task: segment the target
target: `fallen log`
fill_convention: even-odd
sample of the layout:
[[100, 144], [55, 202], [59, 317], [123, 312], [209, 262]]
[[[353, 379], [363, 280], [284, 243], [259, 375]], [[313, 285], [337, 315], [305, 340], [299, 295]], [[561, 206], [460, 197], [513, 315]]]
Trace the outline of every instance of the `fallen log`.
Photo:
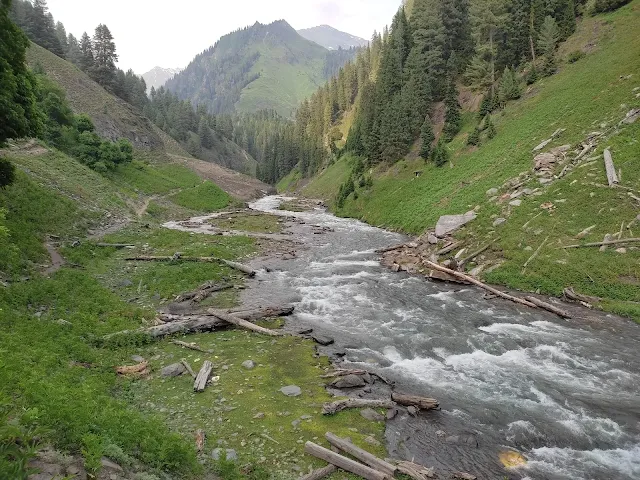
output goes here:
[[214, 352], [210, 350], [206, 350], [192, 343], [189, 343], [177, 340], [172, 340], [171, 343], [192, 350], [210, 354]]
[[97, 243], [96, 245], [97, 247], [106, 248], [114, 248], [118, 249], [131, 248], [135, 248], [135, 245], [131, 244], [108, 243], [107, 243]]
[[459, 268], [462, 269], [466, 263], [467, 263], [477, 257], [483, 253], [491, 247], [491, 244], [487, 244], [478, 250], [469, 255], [458, 262]]
[[367, 480], [388, 480], [391, 478], [384, 473], [377, 471], [373, 469], [318, 445], [308, 441], [305, 445], [305, 452], [308, 454], [332, 464], [341, 469], [359, 476]]
[[568, 299], [578, 302], [582, 302], [590, 304], [600, 302], [602, 299], [599, 297], [589, 296], [577, 293], [573, 288], [565, 288], [563, 291], [564, 296]]
[[502, 298], [533, 308], [538, 308], [533, 304], [525, 300], [505, 293], [495, 288], [489, 286], [465, 274], [449, 269], [431, 261], [425, 260], [424, 263], [434, 269], [448, 274], [484, 289]]
[[186, 369], [189, 373], [194, 379], [197, 377], [196, 373], [195, 373], [190, 365], [186, 360], [187, 359], [183, 359], [182, 358], [181, 363]]
[[368, 373], [366, 370], [362, 370], [354, 369], [356, 370], [342, 369], [336, 369], [334, 371], [321, 376], [320, 378], [332, 378], [350, 375], [364, 375]]
[[148, 362], [145, 361], [133, 366], [124, 366], [116, 367], [116, 373], [123, 376], [130, 375], [145, 375], [148, 371]]
[[239, 317], [222, 312], [217, 310], [211, 309], [207, 311], [214, 316], [224, 321], [242, 328], [259, 333], [266, 335], [273, 336], [283, 336], [283, 334], [279, 332], [262, 327], [254, 324]]
[[451, 252], [457, 248], [463, 245], [464, 242], [460, 241], [451, 244], [436, 252], [436, 255], [445, 255]]
[[218, 292], [234, 288], [234, 286], [229, 284], [223, 285], [219, 285], [208, 282], [207, 283], [198, 288], [198, 290], [181, 294], [175, 298], [175, 302], [181, 303], [187, 301], [193, 301], [194, 303], [198, 303], [202, 301], [212, 294]]
[[277, 306], [275, 307], [267, 307], [258, 309], [244, 310], [228, 310], [227, 312], [239, 318], [250, 321], [255, 321], [267, 318], [271, 318], [287, 316], [291, 315], [294, 311], [294, 306]]
[[635, 243], [640, 242], [640, 238], [627, 238], [629, 239], [612, 240], [600, 242], [595, 242], [591, 243], [579, 244], [560, 247], [557, 248], [562, 249], [585, 248], [588, 247], [597, 247], [615, 245], [623, 244], [628, 243]]
[[327, 476], [331, 475], [337, 471], [337, 466], [330, 464], [325, 467], [316, 470], [300, 478], [300, 480], [321, 480]]
[[477, 480], [477, 477], [471, 474], [464, 472], [455, 472], [452, 474], [454, 479], [461, 480]]
[[566, 319], [571, 318], [571, 314], [561, 309], [539, 299], [535, 297], [531, 296], [527, 296], [526, 299], [539, 307]]
[[[179, 321], [174, 321], [160, 325], [154, 326], [141, 330], [154, 338], [160, 338], [178, 333], [185, 334], [205, 332], [228, 328], [229, 324], [217, 317], [209, 316], [195, 316]], [[160, 319], [165, 318], [161, 316]]]
[[252, 269], [239, 263], [213, 257], [185, 257], [178, 255], [172, 256], [143, 256], [131, 257], [124, 259], [127, 261], [135, 261], [150, 262], [154, 261], [163, 262], [170, 262], [177, 261], [184, 262], [207, 263], [223, 263], [231, 268], [241, 271], [251, 277], [255, 276], [256, 272]]
[[392, 395], [392, 400], [397, 403], [403, 406], [413, 406], [419, 409], [424, 410], [430, 410], [439, 408], [439, 403], [436, 399], [411, 395], [406, 395], [394, 392]]
[[397, 467], [381, 459], [358, 447], [352, 443], [329, 432], [327, 432], [325, 436], [331, 445], [359, 460], [375, 470], [382, 472], [392, 477], [394, 476], [397, 470]]
[[389, 409], [394, 407], [395, 403], [390, 400], [378, 400], [364, 399], [350, 398], [323, 404], [322, 415], [333, 415], [343, 410], [357, 408], [380, 408]]
[[549, 236], [548, 235], [545, 239], [536, 250], [529, 258], [525, 263], [522, 270], [521, 274], [524, 274], [529, 263], [533, 261], [539, 254], [542, 249], [547, 242], [549, 238]]
[[206, 435], [204, 431], [204, 430], [199, 429], [196, 433], [196, 448], [198, 452], [202, 452], [204, 449], [204, 447], [206, 439]]
[[608, 147], [604, 152], [604, 159], [607, 177], [610, 188], [619, 183], [619, 179], [615, 169], [610, 149]]
[[435, 472], [433, 468], [428, 468], [421, 465], [406, 461], [400, 461], [396, 463], [399, 472], [410, 477], [415, 480], [427, 480], [435, 477]]
[[213, 365], [209, 360], [205, 361], [196, 378], [194, 384], [194, 391], [198, 393], [203, 392], [205, 389], [213, 368]]
[[407, 245], [405, 244], [398, 244], [400, 245], [395, 245], [387, 248], [379, 249], [374, 252], [377, 254], [383, 254], [394, 251], [398, 250], [405, 247]]

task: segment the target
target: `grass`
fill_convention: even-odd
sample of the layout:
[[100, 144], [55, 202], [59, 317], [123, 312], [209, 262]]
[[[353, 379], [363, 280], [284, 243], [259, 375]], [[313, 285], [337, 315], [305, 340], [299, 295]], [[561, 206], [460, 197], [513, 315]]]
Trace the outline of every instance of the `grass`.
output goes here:
[[298, 168], [295, 168], [290, 172], [282, 179], [277, 183], [276, 188], [279, 193], [284, 193], [288, 192], [293, 191], [297, 188], [302, 177], [300, 172]]
[[169, 197], [172, 202], [178, 205], [192, 210], [209, 212], [219, 210], [225, 208], [232, 202], [232, 198], [215, 184], [209, 181], [206, 181], [193, 188], [182, 191]]
[[[604, 308], [639, 318], [637, 304], [627, 303], [640, 301], [638, 249], [628, 248], [625, 255], [613, 251], [599, 253], [597, 249], [562, 250], [556, 247], [575, 242], [574, 236], [587, 227], [597, 224], [588, 241], [601, 241], [604, 235], [618, 233], [622, 222], [629, 224], [637, 215], [637, 207], [625, 190], [595, 187], [592, 183], [607, 183], [601, 155], [604, 147], [611, 146], [616, 166], [622, 169], [622, 185], [638, 192], [640, 188], [638, 125], [627, 126], [601, 144], [595, 155], [599, 159], [589, 167], [581, 168], [543, 190], [542, 196], [525, 198], [521, 207], [514, 208], [489, 202], [485, 192], [494, 187], [505, 193], [502, 184], [533, 168], [533, 148], [559, 127], [567, 130], [547, 148], [564, 144], [576, 145], [594, 130], [606, 131], [619, 122], [630, 109], [640, 105], [633, 89], [640, 86], [640, 63], [636, 60], [640, 39], [636, 33], [640, 15], [640, 1], [636, 0], [613, 13], [584, 19], [561, 53], [584, 48], [588, 55], [575, 63], [562, 65], [559, 73], [538, 82], [518, 101], [512, 102], [493, 118], [499, 134], [476, 149], [464, 146], [465, 133], [472, 127], [472, 120], [466, 116], [463, 132], [450, 146], [452, 164], [441, 168], [416, 160], [402, 160], [390, 167], [380, 167], [375, 171], [373, 188], [360, 190], [356, 201], [351, 197], [339, 214], [363, 219], [371, 224], [418, 235], [433, 227], [441, 215], [463, 213], [478, 207], [479, 218], [458, 235], [473, 247], [497, 237], [490, 256], [504, 260], [503, 265], [484, 278], [489, 281], [523, 289], [559, 295], [564, 287], [574, 286], [578, 292], [605, 297]], [[333, 199], [349, 171], [348, 159], [343, 159], [329, 167], [302, 190], [305, 195]], [[539, 256], [523, 274], [523, 265], [532, 253], [527, 247], [536, 249], [548, 235], [549, 241]], [[540, 205], [548, 201], [557, 206], [551, 214], [545, 213], [531, 222], [528, 231], [521, 227], [541, 211]], [[508, 222], [497, 231], [492, 226], [495, 216], [508, 216]], [[420, 179], [413, 176], [415, 170], [424, 170]], [[596, 42], [597, 47], [588, 49], [585, 45]], [[535, 180], [528, 187], [542, 187]]]
[[109, 177], [115, 184], [128, 189], [133, 192], [149, 195], [160, 194], [166, 194], [179, 189], [193, 188], [201, 184], [200, 178], [191, 170], [185, 167], [174, 164], [149, 165], [139, 161], [135, 161], [130, 164], [121, 166]]

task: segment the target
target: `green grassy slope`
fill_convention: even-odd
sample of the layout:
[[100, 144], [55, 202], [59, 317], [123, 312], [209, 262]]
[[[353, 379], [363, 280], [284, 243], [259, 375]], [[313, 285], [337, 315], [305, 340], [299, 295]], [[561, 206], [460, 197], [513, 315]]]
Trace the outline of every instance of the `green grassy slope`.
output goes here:
[[[597, 225], [586, 240], [599, 241], [606, 234], [617, 234], [623, 221], [627, 225], [635, 218], [638, 206], [626, 190], [595, 187], [591, 183], [607, 183], [601, 153], [606, 146], [611, 146], [616, 166], [622, 170], [622, 186], [640, 191], [640, 150], [637, 125], [623, 127], [617, 135], [614, 128], [631, 108], [640, 106], [640, 60], [640, 36], [636, 33], [640, 20], [640, 1], [635, 1], [615, 12], [582, 20], [577, 33], [561, 50], [561, 55], [581, 47], [587, 52], [586, 57], [573, 64], [563, 64], [560, 72], [535, 84], [520, 101], [511, 103], [494, 118], [499, 133], [495, 139], [486, 141], [478, 150], [465, 147], [465, 137], [471, 126], [468, 120], [463, 133], [451, 145], [452, 163], [440, 169], [417, 160], [403, 160], [387, 169], [377, 169], [372, 189], [359, 191], [357, 201], [350, 197], [341, 214], [361, 218], [373, 224], [417, 234], [433, 227], [441, 215], [463, 213], [479, 206], [479, 219], [459, 235], [473, 241], [499, 237], [493, 249], [496, 256], [503, 256], [506, 263], [486, 278], [512, 286], [558, 294], [564, 287], [573, 285], [582, 292], [618, 300], [640, 301], [638, 251], [600, 254], [592, 249], [570, 251], [556, 250], [557, 245], [572, 243], [571, 237], [593, 224]], [[503, 183], [533, 168], [533, 148], [559, 128], [567, 130], [546, 149], [565, 144], [578, 145], [591, 131], [598, 130], [610, 134], [593, 155], [599, 159], [588, 167], [579, 168], [542, 190], [542, 195], [525, 198], [519, 208], [488, 202], [487, 189], [498, 188], [504, 194]], [[333, 180], [345, 177], [345, 164], [337, 161], [302, 190], [305, 194], [332, 199], [340, 184]], [[531, 254], [526, 247], [536, 248], [548, 235], [550, 239], [538, 258], [525, 274], [520, 273], [523, 264]], [[508, 222], [497, 232], [492, 227], [494, 216], [507, 216]], [[522, 231], [522, 226], [541, 211], [533, 230]], [[539, 207], [546, 201], [553, 202], [556, 208], [550, 215]], [[542, 188], [535, 178], [525, 187]], [[414, 171], [423, 170], [421, 178], [415, 178]]]

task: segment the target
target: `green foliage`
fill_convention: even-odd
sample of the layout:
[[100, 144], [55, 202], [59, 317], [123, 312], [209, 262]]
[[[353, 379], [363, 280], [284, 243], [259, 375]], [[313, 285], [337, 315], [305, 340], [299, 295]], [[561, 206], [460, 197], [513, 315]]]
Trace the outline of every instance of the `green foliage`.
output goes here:
[[458, 101], [458, 92], [455, 84], [451, 81], [448, 88], [445, 100], [445, 123], [443, 131], [443, 137], [448, 143], [460, 132], [462, 125], [461, 107]]
[[14, 165], [6, 158], [0, 158], [0, 189], [4, 189], [15, 181], [16, 169]]
[[179, 205], [192, 210], [206, 212], [211, 212], [225, 208], [231, 203], [231, 197], [216, 185], [210, 181], [206, 181], [194, 188], [184, 190], [170, 197], [171, 201]]
[[467, 145], [474, 146], [475, 146], [479, 145], [480, 141], [480, 139], [481, 131], [479, 127], [476, 127], [470, 135], [468, 136], [467, 141]]
[[555, 72], [557, 67], [556, 62], [556, 48], [561, 34], [557, 24], [554, 18], [550, 16], [546, 16], [538, 38], [538, 45], [545, 57], [545, 62], [543, 68], [543, 74], [550, 75]]
[[487, 116], [484, 123], [484, 129], [486, 130], [487, 138], [489, 139], [493, 139], [497, 135], [497, 131], [492, 119], [491, 115], [487, 115]]
[[[44, 432], [36, 426], [38, 414], [37, 409], [30, 409], [20, 414], [14, 413], [8, 397], [0, 394], [0, 477], [17, 480], [27, 480], [32, 472], [28, 465], [30, 460], [34, 458], [41, 441], [38, 437]], [[0, 371], [9, 367], [0, 360]]]
[[630, 3], [631, 0], [595, 0], [593, 7], [593, 12], [594, 14], [606, 12], [615, 10], [626, 4]]
[[586, 56], [585, 52], [581, 50], [575, 50], [571, 52], [570, 52], [567, 58], [567, 62], [570, 63], [575, 63], [580, 60]]
[[433, 150], [431, 154], [431, 160], [437, 167], [441, 167], [445, 165], [449, 159], [450, 154], [447, 148], [447, 142], [442, 136], [436, 145]]
[[425, 161], [429, 159], [431, 155], [433, 144], [435, 137], [431, 123], [429, 118], [427, 118], [422, 126], [421, 137], [422, 145], [421, 143], [420, 155]]
[[508, 67], [506, 67], [500, 80], [498, 91], [498, 100], [500, 105], [504, 107], [509, 100], [515, 100], [521, 97], [522, 91], [519, 79], [515, 71], [512, 70]]

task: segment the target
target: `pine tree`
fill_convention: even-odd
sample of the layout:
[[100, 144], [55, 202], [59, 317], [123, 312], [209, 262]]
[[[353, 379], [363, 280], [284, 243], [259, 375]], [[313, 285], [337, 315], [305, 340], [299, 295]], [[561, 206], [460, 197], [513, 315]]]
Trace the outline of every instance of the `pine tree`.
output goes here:
[[477, 146], [480, 142], [480, 138], [481, 132], [480, 127], [476, 126], [471, 134], [468, 136], [467, 141], [467, 145], [472, 146]]
[[80, 58], [79, 65], [81, 69], [85, 72], [90, 72], [94, 67], [95, 62], [94, 58], [93, 49], [93, 43], [91, 39], [88, 34], [84, 32], [81, 38], [79, 47], [80, 53]]
[[504, 106], [510, 100], [514, 100], [520, 98], [522, 92], [519, 80], [515, 72], [508, 67], [506, 67], [501, 78], [498, 93], [499, 105]]
[[545, 74], [549, 75], [555, 72], [556, 68], [556, 48], [561, 35], [556, 22], [551, 16], [547, 16], [544, 21], [538, 39], [538, 44], [545, 57], [544, 72]]
[[[444, 58], [450, 64], [451, 71], [447, 73], [455, 75], [463, 71], [471, 56], [473, 51], [473, 42], [471, 32], [471, 28], [469, 8], [469, 0], [446, 0], [442, 2], [441, 13], [442, 23], [444, 27], [446, 38], [445, 43]], [[455, 54], [455, 61], [450, 62], [451, 57]]]
[[431, 121], [429, 117], [427, 117], [424, 122], [422, 126], [421, 133], [421, 144], [420, 155], [425, 161], [429, 159], [431, 155], [433, 144], [435, 137], [432, 126]]
[[449, 153], [446, 146], [446, 141], [442, 137], [437, 143], [432, 152], [431, 159], [435, 164], [438, 167], [445, 165], [449, 158]]
[[201, 117], [199, 124], [198, 130], [198, 134], [202, 147], [208, 149], [212, 148], [213, 144], [213, 138], [209, 127], [205, 118], [206, 117]]
[[492, 139], [497, 135], [497, 131], [495, 126], [493, 123], [490, 115], [487, 115], [485, 122], [485, 130], [487, 133], [487, 138]]
[[44, 48], [59, 56], [63, 57], [64, 53], [58, 37], [56, 33], [56, 28], [52, 17], [48, 11], [46, 0], [33, 0], [33, 7], [30, 11], [29, 18], [27, 20], [29, 23], [28, 33], [33, 41]]
[[25, 136], [35, 136], [40, 133], [42, 126], [41, 119], [36, 104], [36, 82], [34, 76], [27, 70], [25, 55], [29, 42], [24, 33], [9, 18], [10, 1], [6, 0], [0, 0], [0, 106], [0, 145], [4, 144], [8, 138], [21, 138]]
[[108, 89], [113, 90], [115, 86], [116, 76], [116, 68], [115, 63], [118, 59], [116, 52], [116, 47], [111, 33], [106, 25], [100, 24], [95, 30], [93, 41], [93, 48], [94, 66], [91, 72], [92, 76], [99, 84]]
[[68, 40], [66, 30], [64, 26], [61, 22], [56, 22], [56, 35], [61, 46], [63, 52], [66, 57], [69, 47]]

